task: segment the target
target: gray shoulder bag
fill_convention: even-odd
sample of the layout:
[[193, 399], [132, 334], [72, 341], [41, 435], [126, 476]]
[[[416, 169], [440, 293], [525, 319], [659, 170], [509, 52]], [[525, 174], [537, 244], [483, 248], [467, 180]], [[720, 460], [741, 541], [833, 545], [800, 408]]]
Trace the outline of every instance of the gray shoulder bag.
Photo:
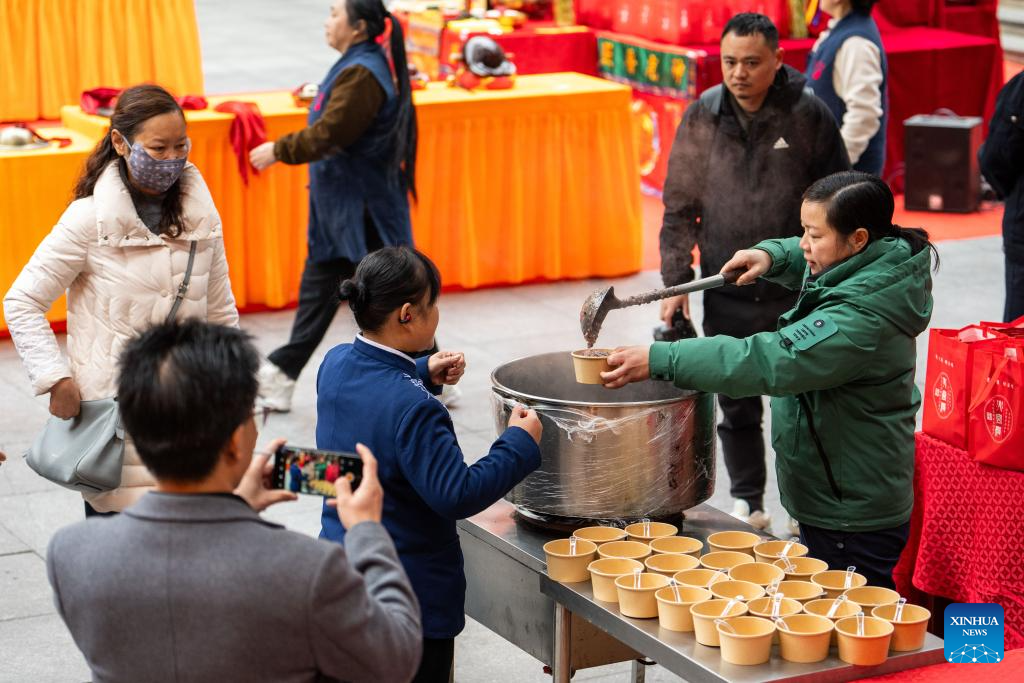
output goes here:
[[[116, 397], [81, 402], [79, 415], [69, 420], [51, 417], [26, 454], [28, 465], [41, 476], [64, 487], [84, 493], [99, 493], [115, 489], [120, 486], [125, 444], [125, 432], [120, 420]], [[174, 319], [187, 292], [194, 264], [197, 242], [192, 240], [186, 272], [165, 323]]]

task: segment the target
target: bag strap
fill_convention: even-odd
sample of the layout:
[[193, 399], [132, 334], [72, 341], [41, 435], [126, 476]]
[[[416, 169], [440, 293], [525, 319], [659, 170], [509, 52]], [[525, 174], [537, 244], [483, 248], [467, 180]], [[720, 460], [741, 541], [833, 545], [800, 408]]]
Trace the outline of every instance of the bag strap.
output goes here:
[[194, 264], [195, 256], [197, 249], [197, 241], [193, 240], [191, 244], [187, 266], [183, 279], [177, 291], [176, 297], [171, 309], [164, 322], [170, 322], [174, 320], [188, 289]]
[[[986, 383], [978, 395], [974, 396], [968, 408], [968, 413], [973, 412], [980, 405], [986, 401], [991, 394], [996, 385], [996, 380], [1001, 374], [1010, 360], [1009, 356], [1003, 355], [994, 370], [987, 378]], [[988, 367], [991, 368], [995, 364], [992, 360], [992, 355], [987, 355]]]

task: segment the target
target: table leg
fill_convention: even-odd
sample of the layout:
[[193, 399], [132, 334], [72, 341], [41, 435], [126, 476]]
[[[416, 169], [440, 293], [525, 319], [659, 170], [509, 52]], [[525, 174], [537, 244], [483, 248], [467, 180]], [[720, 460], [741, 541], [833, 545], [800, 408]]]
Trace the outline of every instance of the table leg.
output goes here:
[[637, 659], [633, 659], [631, 665], [630, 683], [644, 683], [645, 681], [646, 665]]
[[571, 623], [572, 613], [564, 606], [555, 602], [553, 638], [554, 637], [552, 671], [553, 683], [569, 683], [571, 676], [571, 666], [572, 662], [571, 651]]

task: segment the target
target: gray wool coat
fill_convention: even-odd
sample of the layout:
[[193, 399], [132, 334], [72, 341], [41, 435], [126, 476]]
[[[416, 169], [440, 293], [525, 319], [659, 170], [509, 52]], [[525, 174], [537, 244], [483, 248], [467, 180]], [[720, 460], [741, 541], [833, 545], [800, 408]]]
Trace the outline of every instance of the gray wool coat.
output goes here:
[[418, 604], [386, 530], [379, 523], [365, 522], [351, 528], [344, 545], [311, 539], [261, 519], [242, 499], [229, 494], [194, 495], [149, 493], [117, 517], [93, 518], [58, 531], [49, 544], [47, 565], [57, 609], [89, 664], [96, 682], [162, 682], [274, 681], [284, 683], [332, 680], [357, 681], [409, 681], [415, 673], [420, 659], [422, 638]]

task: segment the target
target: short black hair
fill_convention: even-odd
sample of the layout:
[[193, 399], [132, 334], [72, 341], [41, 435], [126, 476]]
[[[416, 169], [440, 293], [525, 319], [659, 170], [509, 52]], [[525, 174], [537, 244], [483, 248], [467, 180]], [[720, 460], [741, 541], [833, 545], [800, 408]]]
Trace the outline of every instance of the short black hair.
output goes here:
[[386, 322], [389, 315], [407, 303], [417, 305], [426, 297], [429, 304], [435, 304], [441, 289], [441, 278], [436, 266], [427, 256], [412, 248], [402, 246], [382, 248], [367, 255], [359, 263], [353, 277], [342, 283], [339, 292], [340, 299], [348, 302], [360, 330], [372, 332], [380, 330]]
[[770, 48], [775, 51], [779, 46], [779, 32], [771, 19], [764, 15], [756, 13], [745, 12], [734, 15], [724, 27], [721, 37], [723, 39], [730, 33], [740, 37], [750, 36], [756, 34], [762, 35]]
[[237, 329], [193, 320], [158, 324], [128, 343], [121, 354], [117, 398], [124, 426], [144, 464], [159, 479], [187, 482], [201, 481], [213, 471], [223, 450], [239, 426], [252, 417], [258, 386], [256, 375], [260, 358], [246, 333]]
[[865, 14], [870, 14], [875, 4], [877, 4], [878, 0], [852, 0], [852, 10]]

